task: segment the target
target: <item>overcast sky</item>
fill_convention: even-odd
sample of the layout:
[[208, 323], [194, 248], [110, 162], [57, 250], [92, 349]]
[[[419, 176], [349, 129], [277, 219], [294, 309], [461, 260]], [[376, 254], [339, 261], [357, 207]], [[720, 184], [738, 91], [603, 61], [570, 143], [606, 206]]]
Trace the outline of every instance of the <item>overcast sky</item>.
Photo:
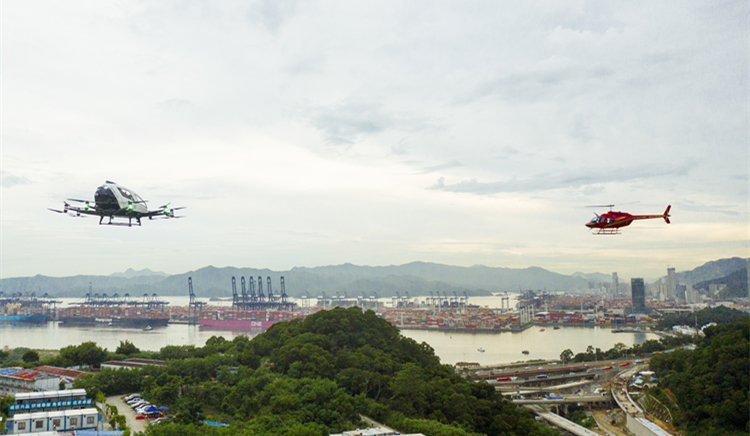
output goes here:
[[[621, 277], [659, 277], [669, 265], [683, 271], [722, 257], [749, 257], [748, 192], [748, 1], [587, 2], [285, 1], [50, 1], [6, 0], [2, 4], [2, 235], [0, 276], [107, 274], [131, 268], [180, 273], [210, 265], [283, 269], [337, 264], [386, 265], [423, 261], [465, 266], [521, 267], [538, 266], [560, 273], [617, 271]], [[145, 222], [142, 228], [97, 226], [98, 218], [74, 219], [47, 211], [69, 197], [90, 199], [106, 179], [136, 191], [154, 208], [166, 203], [185, 207], [186, 219]], [[672, 204], [672, 225], [659, 220], [636, 222], [619, 236], [592, 236], [584, 226], [596, 210], [584, 206], [609, 203], [634, 214], [658, 214]]]

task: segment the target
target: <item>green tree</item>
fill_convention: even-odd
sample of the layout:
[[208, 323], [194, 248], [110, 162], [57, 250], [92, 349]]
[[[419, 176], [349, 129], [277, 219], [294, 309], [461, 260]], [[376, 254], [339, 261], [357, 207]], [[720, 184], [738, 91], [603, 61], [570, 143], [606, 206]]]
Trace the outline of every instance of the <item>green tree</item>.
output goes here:
[[570, 361], [574, 356], [573, 352], [569, 349], [565, 349], [560, 355], [560, 359], [562, 362], [564, 364]]
[[120, 345], [118, 347], [115, 352], [117, 354], [129, 356], [131, 355], [140, 353], [140, 350], [132, 343], [126, 339], [125, 341], [120, 341]]
[[73, 345], [65, 347], [60, 350], [60, 357], [74, 365], [87, 365], [91, 367], [97, 367], [108, 358], [108, 352], [104, 349], [96, 345], [96, 343], [91, 341], [82, 343], [78, 346], [73, 346]]
[[39, 360], [39, 355], [37, 351], [33, 350], [28, 350], [23, 354], [22, 359], [25, 363], [38, 362]]

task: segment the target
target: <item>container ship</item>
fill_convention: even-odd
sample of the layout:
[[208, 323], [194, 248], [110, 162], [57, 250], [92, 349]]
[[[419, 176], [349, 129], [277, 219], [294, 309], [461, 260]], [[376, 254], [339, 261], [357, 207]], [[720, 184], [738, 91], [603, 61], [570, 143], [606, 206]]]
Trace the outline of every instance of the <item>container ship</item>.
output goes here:
[[60, 309], [58, 319], [62, 321], [62, 325], [91, 326], [110, 326], [135, 328], [158, 327], [162, 327], [167, 326], [169, 319], [169, 314], [161, 310], [146, 309], [142, 307], [131, 306], [99, 307], [81, 306]]
[[199, 325], [219, 328], [266, 329], [275, 323], [305, 317], [305, 313], [293, 311], [281, 311], [259, 310], [255, 311], [245, 310], [235, 310], [223, 308], [209, 308], [202, 311], [198, 323]]
[[46, 314], [31, 314], [29, 315], [0, 315], [0, 322], [15, 323], [46, 323], [48, 318]]
[[0, 306], [0, 322], [7, 323], [45, 323], [48, 319], [47, 315], [44, 313], [44, 309], [40, 307], [33, 308], [16, 303], [11, 303]]

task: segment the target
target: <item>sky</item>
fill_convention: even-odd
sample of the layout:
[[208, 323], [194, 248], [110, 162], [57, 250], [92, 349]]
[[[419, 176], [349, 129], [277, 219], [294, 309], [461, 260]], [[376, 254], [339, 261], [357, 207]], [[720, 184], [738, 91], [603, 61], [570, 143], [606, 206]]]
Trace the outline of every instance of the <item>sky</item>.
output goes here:
[[[750, 257], [748, 65], [748, 1], [542, 1], [536, 2], [398, 1], [65, 1], [6, 0], [2, 2], [0, 277], [106, 275], [131, 268], [178, 274], [209, 265], [279, 269], [348, 263], [376, 266], [422, 261], [462, 266], [540, 267], [563, 274], [617, 271], [621, 278], [663, 276], [668, 266], [685, 271], [722, 257]], [[136, 191], [151, 206], [185, 206], [184, 219], [145, 222], [141, 228], [99, 226], [97, 217], [71, 218], [46, 210], [61, 207], [66, 198], [90, 199], [106, 179]], [[671, 203], [671, 225], [658, 220], [636, 222], [617, 236], [593, 236], [583, 224], [606, 209], [587, 206], [611, 204], [633, 214], [660, 214]]]

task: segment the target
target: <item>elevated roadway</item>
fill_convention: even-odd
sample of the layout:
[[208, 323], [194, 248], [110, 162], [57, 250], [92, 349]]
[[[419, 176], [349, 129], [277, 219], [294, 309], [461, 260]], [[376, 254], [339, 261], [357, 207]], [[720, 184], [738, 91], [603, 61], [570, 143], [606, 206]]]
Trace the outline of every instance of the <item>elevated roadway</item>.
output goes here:
[[585, 428], [554, 413], [550, 412], [540, 406], [528, 405], [527, 408], [540, 417], [549, 423], [570, 433], [577, 436], [601, 436], [600, 434]]
[[516, 400], [512, 400], [513, 403], [520, 405], [535, 405], [539, 406], [544, 405], [552, 405], [575, 404], [581, 403], [594, 404], [608, 404], [612, 402], [612, 398], [608, 395], [604, 396], [600, 395], [594, 395], [590, 396], [571, 396], [554, 399], [552, 398], [530, 399]]

